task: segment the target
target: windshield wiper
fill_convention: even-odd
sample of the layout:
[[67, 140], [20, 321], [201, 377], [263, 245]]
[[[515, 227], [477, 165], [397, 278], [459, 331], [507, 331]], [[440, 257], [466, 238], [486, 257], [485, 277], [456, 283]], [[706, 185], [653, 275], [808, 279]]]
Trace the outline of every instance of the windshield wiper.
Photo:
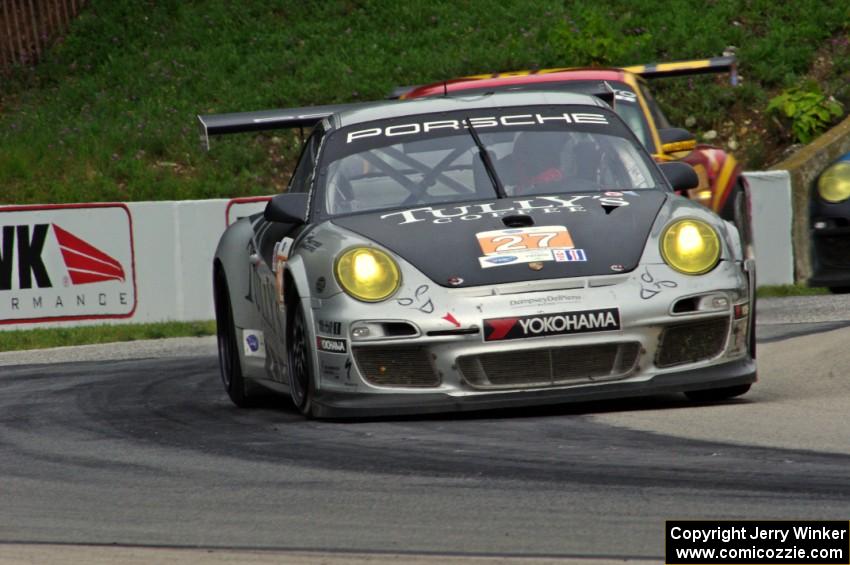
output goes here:
[[484, 165], [488, 175], [499, 198], [507, 198], [503, 185], [497, 174], [489, 153], [480, 139], [468, 116], [465, 120], [468, 130], [474, 141], [479, 151], [479, 155]]

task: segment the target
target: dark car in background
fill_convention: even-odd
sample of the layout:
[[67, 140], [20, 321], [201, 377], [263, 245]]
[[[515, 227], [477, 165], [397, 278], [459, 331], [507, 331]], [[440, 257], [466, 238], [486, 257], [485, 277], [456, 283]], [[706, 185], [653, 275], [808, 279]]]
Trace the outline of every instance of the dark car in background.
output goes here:
[[828, 287], [832, 292], [843, 293], [850, 292], [850, 151], [830, 164], [815, 180], [810, 201], [810, 222], [812, 253], [812, 276], [809, 280], [809, 286]]

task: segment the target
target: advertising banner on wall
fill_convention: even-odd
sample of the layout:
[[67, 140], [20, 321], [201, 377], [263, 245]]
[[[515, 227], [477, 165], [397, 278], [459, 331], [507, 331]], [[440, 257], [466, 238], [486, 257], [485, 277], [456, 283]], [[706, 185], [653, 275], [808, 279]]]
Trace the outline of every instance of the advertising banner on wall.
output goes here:
[[55, 321], [127, 318], [133, 315], [137, 304], [137, 295], [132, 220], [129, 209], [124, 204], [85, 204], [81, 205], [10, 206], [0, 207], [0, 324], [22, 324]]

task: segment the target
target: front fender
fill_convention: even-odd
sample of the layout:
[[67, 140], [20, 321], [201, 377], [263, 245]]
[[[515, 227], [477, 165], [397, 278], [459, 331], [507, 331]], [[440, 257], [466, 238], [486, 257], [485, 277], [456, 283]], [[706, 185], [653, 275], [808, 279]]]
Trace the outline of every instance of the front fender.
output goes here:
[[227, 228], [219, 241], [214, 258], [214, 269], [222, 269], [228, 284], [235, 325], [239, 328], [260, 328], [261, 320], [251, 295], [250, 278], [252, 248], [251, 241], [253, 232], [250, 218], [242, 218]]

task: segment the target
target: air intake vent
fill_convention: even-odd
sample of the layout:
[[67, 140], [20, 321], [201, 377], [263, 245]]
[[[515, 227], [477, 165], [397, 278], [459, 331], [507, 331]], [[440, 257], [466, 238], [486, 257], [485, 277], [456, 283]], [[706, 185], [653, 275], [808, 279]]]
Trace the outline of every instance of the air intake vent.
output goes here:
[[661, 368], [711, 359], [723, 352], [726, 343], [729, 327], [729, 319], [723, 318], [668, 326], [661, 333], [655, 364]]
[[619, 378], [629, 373], [636, 364], [641, 346], [635, 342], [617, 344], [604, 344], [494, 353], [459, 358], [459, 367], [466, 381], [475, 388], [527, 388], [559, 385], [598, 379]]
[[430, 361], [430, 355], [425, 348], [414, 346], [397, 346], [391, 347], [381, 346], [379, 347], [355, 347], [353, 350], [356, 363], [364, 379], [371, 384], [378, 386], [413, 388], [436, 387], [440, 385], [440, 380]]

